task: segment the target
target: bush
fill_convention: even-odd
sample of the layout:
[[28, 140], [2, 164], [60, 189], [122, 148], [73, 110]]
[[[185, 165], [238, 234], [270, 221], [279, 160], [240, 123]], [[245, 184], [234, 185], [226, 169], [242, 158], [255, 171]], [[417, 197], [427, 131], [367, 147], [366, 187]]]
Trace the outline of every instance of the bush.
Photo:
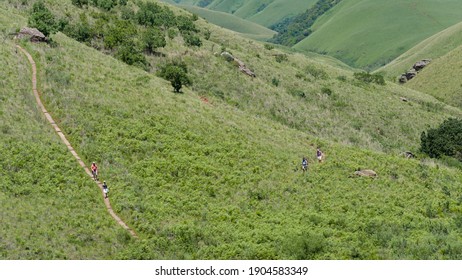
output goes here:
[[200, 47], [202, 45], [202, 41], [201, 40], [197, 35], [191, 34], [186, 34], [184, 35], [183, 35], [185, 42], [187, 46], [195, 46]]
[[439, 127], [435, 129], [431, 129], [426, 133], [422, 131], [421, 138], [421, 151], [427, 154], [433, 158], [439, 158], [443, 156], [447, 156], [455, 158], [462, 162], [462, 119], [457, 119], [451, 118], [444, 121]]
[[54, 15], [50, 11], [44, 4], [42, 0], [34, 3], [32, 8], [31, 15], [28, 21], [29, 26], [36, 28], [43, 33], [47, 37], [51, 34], [55, 33], [57, 30], [57, 24]]
[[275, 55], [275, 58], [278, 63], [281, 63], [288, 60], [288, 56], [285, 54], [277, 54], [279, 55]]
[[143, 36], [144, 50], [151, 53], [154, 53], [157, 48], [164, 47], [166, 46], [166, 42], [165, 37], [162, 31], [157, 28], [153, 27], [154, 28], [149, 28], [144, 32]]
[[354, 73], [354, 78], [356, 78], [356, 79], [366, 83], [375, 83], [381, 85], [385, 85], [385, 81], [383, 75], [379, 74], [372, 74], [364, 72], [356, 72], [358, 73]]
[[149, 65], [145, 57], [140, 50], [139, 50], [135, 47], [133, 43], [125, 43], [119, 47], [115, 55], [115, 57], [127, 64], [139, 67], [145, 70], [148, 70]]
[[183, 85], [191, 85], [192, 81], [187, 74], [188, 73], [186, 64], [182, 62], [176, 62], [174, 61], [162, 67], [158, 73], [158, 76], [163, 78], [171, 82], [172, 87], [173, 87], [175, 92], [180, 92]]

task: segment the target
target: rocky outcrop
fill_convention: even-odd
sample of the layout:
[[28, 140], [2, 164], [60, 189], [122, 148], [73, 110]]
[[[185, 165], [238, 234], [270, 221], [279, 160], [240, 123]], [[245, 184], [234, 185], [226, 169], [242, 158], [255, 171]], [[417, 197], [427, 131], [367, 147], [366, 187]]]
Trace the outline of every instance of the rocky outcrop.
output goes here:
[[239, 69], [242, 72], [252, 77], [256, 77], [255, 73], [248, 68], [246, 66], [242, 61], [238, 59], [228, 52], [222, 52], [221, 55], [226, 61], [234, 63]]
[[405, 83], [409, 80], [413, 79], [417, 74], [417, 73], [428, 65], [431, 61], [430, 59], [424, 59], [417, 62], [413, 65], [411, 69], [410, 69], [405, 73], [402, 74], [399, 78], [399, 82], [401, 83]]
[[21, 29], [16, 36], [17, 40], [18, 39], [28, 38], [31, 42], [46, 42], [47, 40], [45, 35], [37, 29], [35, 28], [33, 28], [25, 27]]
[[376, 172], [372, 170], [367, 170], [368, 169], [364, 170], [359, 170], [354, 173], [354, 175], [365, 177], [369, 177], [373, 178], [377, 177], [377, 173]]

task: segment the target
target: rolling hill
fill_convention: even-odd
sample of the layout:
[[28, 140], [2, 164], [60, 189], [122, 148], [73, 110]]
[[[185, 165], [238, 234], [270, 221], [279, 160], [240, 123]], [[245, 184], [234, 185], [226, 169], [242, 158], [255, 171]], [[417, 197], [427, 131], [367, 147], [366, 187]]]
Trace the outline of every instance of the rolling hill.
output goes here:
[[261, 40], [266, 40], [272, 38], [276, 32], [265, 27], [254, 23], [250, 21], [242, 19], [234, 15], [223, 12], [211, 10], [193, 6], [186, 6], [182, 5], [181, 7], [197, 15], [214, 24], [233, 31], [237, 32], [246, 37]]
[[[1, 157], [4, 176], [13, 176], [14, 180], [2, 180], [0, 191], [3, 200], [27, 204], [26, 209], [35, 209], [41, 198], [61, 212], [70, 213], [68, 220], [42, 219], [40, 213], [30, 210], [27, 214], [34, 224], [48, 230], [50, 234], [79, 233], [76, 237], [40, 251], [41, 241], [24, 243], [28, 235], [9, 227], [3, 227], [0, 254], [5, 259], [19, 257], [33, 259], [49, 258], [194, 259], [460, 259], [462, 250], [460, 212], [462, 208], [462, 176], [459, 169], [430, 159], [408, 160], [397, 155], [404, 150], [417, 151], [421, 132], [449, 117], [462, 117], [462, 110], [446, 104], [429, 95], [391, 83], [385, 85], [369, 84], [354, 78], [354, 72], [345, 67], [339, 68], [318, 59], [270, 47], [199, 20], [195, 23], [198, 29], [211, 31], [208, 39], [201, 35], [202, 46], [187, 46], [181, 34], [166, 38], [166, 46], [145, 57], [152, 67], [149, 71], [122, 63], [109, 51], [102, 52], [59, 33], [53, 35], [54, 46], [19, 41], [33, 55], [39, 66], [40, 87], [45, 104], [85, 162], [98, 161], [103, 177], [111, 187], [111, 198], [114, 208], [139, 234], [139, 240], [132, 240], [120, 232], [104, 209], [91, 180], [84, 175], [37, 111], [28, 87], [30, 80], [24, 81], [18, 77], [29, 77], [25, 59], [14, 52], [14, 42], [8, 32], [24, 25], [30, 7], [13, 0], [10, 4], [0, 2], [0, 18], [3, 38], [1, 68], [8, 80], [2, 80], [6, 93], [2, 94], [1, 117], [8, 124], [2, 128], [2, 142], [15, 147], [1, 146], [8, 157]], [[154, 72], [174, 59], [186, 63], [193, 84], [175, 94], [168, 82], [156, 76]], [[93, 7], [78, 8], [65, 1], [44, 1], [58, 18], [64, 15], [79, 18], [83, 12], [92, 24], [93, 16], [104, 12]], [[242, 74], [236, 66], [215, 54], [219, 49], [228, 51], [241, 60], [257, 74], [255, 78]], [[6, 172], [13, 167], [20, 167], [27, 147], [36, 146], [38, 150], [29, 166], [17, 172]], [[13, 205], [1, 203], [2, 223], [12, 225], [17, 222]], [[357, 168], [373, 168], [379, 175], [374, 179], [351, 176]], [[325, 162], [317, 164], [314, 155], [317, 146], [327, 153]], [[34, 170], [43, 166], [50, 176], [36, 181]], [[305, 155], [310, 160], [308, 173], [300, 172], [300, 160]], [[104, 238], [96, 256], [86, 245]], [[69, 192], [63, 199], [50, 191], [59, 187]], [[33, 189], [32, 193], [17, 195], [17, 185]], [[8, 255], [9, 246], [15, 246], [18, 254]], [[98, 234], [102, 229], [110, 232], [106, 238]], [[407, 103], [400, 101], [401, 95], [410, 99]], [[186, 12], [170, 7], [178, 15]], [[72, 253], [66, 248], [81, 248]], [[51, 159], [43, 163], [44, 154]]]
[[430, 59], [435, 60], [447, 54], [462, 45], [462, 21], [424, 40], [386, 65], [376, 70], [377, 71], [386, 73], [387, 76], [394, 78], [405, 72], [418, 61], [424, 59]]
[[459, 78], [462, 73], [462, 46], [460, 46], [440, 58], [434, 60], [413, 79], [406, 83], [405, 86], [429, 94], [446, 103], [457, 107], [462, 108], [462, 84]]
[[462, 2], [451, 0], [440, 1], [428, 0], [413, 2], [400, 0], [382, 1], [344, 0], [329, 12], [318, 19], [313, 26], [314, 33], [293, 47], [298, 50], [307, 50], [330, 55], [335, 57], [354, 67], [370, 70], [376, 69], [388, 63], [420, 42], [429, 37], [461, 21], [462, 14], [457, 11], [462, 10]]
[[[293, 17], [312, 6], [317, 0], [265, 0], [243, 1], [221, 0], [211, 0], [207, 1], [201, 0], [181, 0], [177, 1], [167, 0], [163, 1], [173, 4], [181, 4], [193, 6], [197, 6], [211, 10], [219, 11], [234, 15], [237, 17], [259, 24], [268, 28], [273, 25], [287, 18]], [[211, 21], [213, 23], [222, 27], [219, 20], [215, 22]]]

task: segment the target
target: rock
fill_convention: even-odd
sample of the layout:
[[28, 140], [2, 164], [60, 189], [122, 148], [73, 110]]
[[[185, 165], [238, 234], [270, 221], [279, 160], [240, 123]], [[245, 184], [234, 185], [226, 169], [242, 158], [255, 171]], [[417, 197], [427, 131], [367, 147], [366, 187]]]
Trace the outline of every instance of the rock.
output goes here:
[[405, 73], [404, 73], [400, 76], [399, 81], [401, 83], [405, 83], [409, 80], [410, 80], [416, 76], [418, 72], [428, 65], [431, 61], [431, 59], [424, 59], [415, 63], [410, 70], [409, 70]]
[[46, 36], [41, 32], [38, 29], [34, 28], [25, 27], [20, 30], [20, 31], [16, 36], [17, 39], [30, 38], [28, 39], [32, 42], [46, 42], [47, 40]]
[[415, 156], [412, 152], [408, 151], [404, 151], [406, 152], [401, 153], [402, 156], [408, 159], [413, 158], [415, 158]]
[[248, 68], [246, 66], [242, 61], [238, 59], [228, 52], [222, 52], [221, 55], [225, 60], [229, 62], [233, 62], [238, 68], [240, 71], [252, 77], [256, 77], [255, 73]]
[[411, 69], [407, 71], [405, 75], [407, 79], [407, 80], [411, 80], [413, 78], [417, 75], [417, 71], [415, 69], [411, 68]]
[[406, 76], [406, 73], [404, 73], [400, 76], [399, 81], [401, 83], [406, 83], [408, 80]]
[[372, 170], [367, 170], [368, 169], [364, 170], [359, 170], [354, 173], [355, 175], [365, 177], [370, 177], [372, 178], [377, 177], [377, 173], [376, 172]]
[[417, 70], [415, 71], [419, 71], [421, 70], [428, 65], [431, 61], [431, 59], [424, 59], [422, 60], [417, 62], [413, 65], [413, 69]]
[[400, 97], [400, 100], [404, 102], [408, 102], [407, 98], [403, 97]]

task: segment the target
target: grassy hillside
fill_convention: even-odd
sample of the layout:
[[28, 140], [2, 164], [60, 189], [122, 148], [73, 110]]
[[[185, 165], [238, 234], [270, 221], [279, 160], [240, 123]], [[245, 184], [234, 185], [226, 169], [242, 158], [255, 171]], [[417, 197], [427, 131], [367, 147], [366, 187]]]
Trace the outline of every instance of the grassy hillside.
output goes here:
[[[164, 1], [172, 4], [176, 3], [186, 5], [193, 5], [206, 8], [212, 10], [219, 11], [234, 15], [240, 18], [245, 19], [263, 26], [269, 27], [283, 20], [294, 16], [304, 11], [313, 5], [317, 0], [259, 0], [247, 1], [215, 0], [206, 1], [202, 0], [188, 0], [172, 1], [164, 0]], [[218, 21], [216, 24], [221, 26]]]
[[186, 6], [182, 5], [181, 7], [201, 17], [214, 24], [222, 27], [239, 33], [244, 36], [256, 39], [262, 40], [266, 40], [272, 37], [276, 32], [247, 20], [242, 19], [234, 15], [223, 12], [215, 11], [198, 7], [192, 6]]
[[427, 68], [422, 70], [415, 78], [404, 86], [427, 93], [446, 103], [457, 107], [462, 108], [462, 84], [459, 78], [462, 74], [462, 46], [461, 46], [441, 57], [432, 61], [432, 62]]
[[454, 12], [462, 10], [462, 1], [446, 0], [441, 1], [429, 0], [414, 2], [400, 0], [382, 1], [344, 0], [328, 13], [319, 19], [313, 27], [314, 33], [296, 45], [295, 48], [301, 50], [309, 50], [334, 56], [352, 66], [370, 70], [383, 66], [423, 40], [461, 21], [462, 13]]
[[[0, 195], [0, 259], [104, 259], [113, 258], [129, 244], [131, 238], [111, 218], [104, 206], [99, 189], [86, 175], [39, 111], [32, 94], [29, 63], [23, 55], [15, 51], [15, 46], [3, 30], [0, 34], [2, 42], [0, 46], [0, 85], [2, 89], [0, 97]], [[25, 19], [17, 16], [12, 20], [11, 11], [0, 10], [0, 25], [7, 28], [24, 25]]]
[[[462, 176], [459, 170], [426, 160], [406, 160], [395, 155], [404, 149], [416, 150], [421, 130], [436, 125], [449, 116], [461, 116], [461, 110], [446, 105], [427, 95], [391, 83], [384, 86], [363, 83], [354, 79], [352, 71], [337, 68], [309, 59], [300, 54], [285, 53], [200, 21], [198, 25], [211, 31], [210, 40], [204, 40], [201, 47], [186, 47], [181, 37], [167, 38], [167, 47], [159, 49], [159, 54], [146, 56], [151, 65], [160, 67], [174, 57], [187, 63], [194, 84], [184, 89], [184, 94], [174, 94], [169, 83], [142, 69], [124, 64], [108, 55], [73, 40], [60, 33], [53, 36], [56, 46], [24, 44], [40, 65], [40, 78], [44, 102], [85, 162], [98, 161], [110, 188], [113, 206], [139, 234], [141, 240], [125, 242], [120, 249], [101, 244], [116, 251], [116, 258], [217, 259], [460, 259], [462, 250], [460, 214], [462, 210]], [[258, 75], [254, 79], [240, 73], [235, 66], [214, 55], [219, 49], [226, 49], [245, 62]], [[380, 175], [375, 179], [351, 177], [356, 168], [372, 168]], [[326, 152], [326, 162], [315, 163], [314, 154], [318, 146]], [[308, 173], [304, 174], [299, 169], [301, 156], [308, 156], [310, 164]], [[21, 109], [11, 110], [24, 119], [15, 119], [22, 123], [26, 119]], [[21, 19], [3, 12], [6, 17], [20, 25]], [[64, 14], [62, 6], [53, 5], [55, 14]], [[399, 102], [399, 96], [407, 96], [411, 102]], [[80, 201], [74, 200], [82, 209], [86, 209]], [[5, 189], [15, 185], [7, 182]], [[75, 8], [74, 13], [86, 12]], [[72, 162], [63, 152], [61, 156]], [[87, 226], [95, 226], [91, 219]], [[47, 184], [40, 181], [39, 188]]]
[[414, 63], [422, 59], [429, 58], [434, 60], [445, 55], [458, 47], [462, 45], [462, 21], [426, 39], [418, 44], [383, 67], [380, 68], [376, 71], [386, 73], [387, 76], [394, 78], [405, 72], [414, 65]]

